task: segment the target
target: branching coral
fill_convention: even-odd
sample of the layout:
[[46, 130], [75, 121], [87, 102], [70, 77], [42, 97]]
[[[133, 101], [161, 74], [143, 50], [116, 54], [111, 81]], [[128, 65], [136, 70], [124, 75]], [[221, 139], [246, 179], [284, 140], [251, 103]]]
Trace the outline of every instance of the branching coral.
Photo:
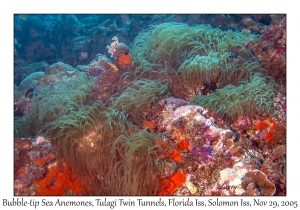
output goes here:
[[114, 41], [108, 46], [107, 47], [108, 51], [111, 55], [111, 57], [113, 57], [116, 51], [116, 47], [119, 43], [118, 39], [115, 35], [112, 39]]

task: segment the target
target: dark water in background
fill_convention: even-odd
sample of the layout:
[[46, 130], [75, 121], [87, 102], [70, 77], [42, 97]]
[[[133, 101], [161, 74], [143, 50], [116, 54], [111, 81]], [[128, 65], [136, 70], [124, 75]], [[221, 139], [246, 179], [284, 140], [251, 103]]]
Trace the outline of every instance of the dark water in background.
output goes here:
[[[95, 15], [83, 14], [79, 14], [75, 15], [69, 14], [58, 15], [54, 14], [45, 14], [41, 15], [35, 14], [30, 15], [16, 14], [14, 17], [14, 42], [15, 60], [18, 60], [18, 65], [25, 66], [34, 62], [46, 62], [50, 65], [57, 62], [62, 62], [75, 67], [79, 65], [87, 64], [99, 53], [103, 54], [109, 57], [106, 46], [111, 43], [112, 36], [117, 36], [120, 42], [124, 43], [130, 47], [137, 34], [150, 26], [166, 22], [176, 22], [189, 24], [191, 26], [197, 24], [209, 24], [227, 31], [229, 29], [236, 30], [250, 29], [243, 20], [245, 17], [251, 18], [258, 24], [269, 25], [271, 20], [269, 15], [231, 15], [195, 14], [176, 14], [150, 15], [144, 14], [140, 15], [114, 14], [99, 14]], [[21, 73], [15, 69], [15, 84], [19, 85], [24, 76], [17, 75]], [[87, 52], [89, 56], [85, 60], [79, 59], [80, 52]], [[258, 31], [252, 30], [252, 32], [260, 33]]]

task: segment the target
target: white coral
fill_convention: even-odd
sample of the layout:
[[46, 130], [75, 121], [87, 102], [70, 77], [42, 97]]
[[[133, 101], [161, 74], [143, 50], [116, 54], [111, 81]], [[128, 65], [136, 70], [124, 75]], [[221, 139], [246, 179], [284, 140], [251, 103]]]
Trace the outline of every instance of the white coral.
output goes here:
[[116, 52], [116, 47], [119, 43], [118, 38], [115, 36], [111, 39], [114, 40], [110, 45], [109, 47], [109, 45], [107, 46], [108, 50], [108, 53], [112, 54], [111, 55], [111, 57], [113, 57], [115, 52]]

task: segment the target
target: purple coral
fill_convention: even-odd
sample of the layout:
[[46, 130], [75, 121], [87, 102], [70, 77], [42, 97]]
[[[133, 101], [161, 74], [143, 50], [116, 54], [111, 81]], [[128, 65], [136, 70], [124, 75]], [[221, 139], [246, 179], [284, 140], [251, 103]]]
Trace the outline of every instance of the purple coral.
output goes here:
[[90, 67], [89, 70], [90, 75], [94, 76], [98, 76], [102, 74], [103, 70], [104, 69], [94, 67]]
[[44, 143], [40, 143], [34, 146], [34, 150], [29, 151], [27, 154], [32, 161], [33, 161], [37, 160], [41, 158], [45, 158], [47, 159], [49, 154], [53, 155], [54, 157], [54, 150], [51, 144], [47, 142], [42, 142]]
[[286, 126], [286, 97], [284, 97], [281, 93], [277, 93], [279, 94], [274, 98], [275, 116], [274, 120], [275, 120], [277, 124], [285, 128]]
[[213, 148], [209, 146], [203, 146], [199, 149], [196, 149], [192, 150], [193, 155], [198, 156], [200, 153], [201, 155], [201, 161], [205, 161], [209, 159], [211, 161], [213, 161], [213, 159], [211, 158], [213, 154]]
[[176, 107], [187, 105], [188, 103], [189, 102], [180, 98], [168, 97], [170, 98], [166, 98], [160, 101], [159, 104], [162, 104], [166, 106], [172, 106], [178, 108]]
[[40, 179], [44, 176], [45, 172], [45, 169], [34, 165], [30, 165], [28, 164], [24, 166], [24, 169], [25, 173], [18, 175], [15, 181], [16, 182], [21, 183], [23, 187], [27, 187], [31, 185], [33, 181], [39, 180]]

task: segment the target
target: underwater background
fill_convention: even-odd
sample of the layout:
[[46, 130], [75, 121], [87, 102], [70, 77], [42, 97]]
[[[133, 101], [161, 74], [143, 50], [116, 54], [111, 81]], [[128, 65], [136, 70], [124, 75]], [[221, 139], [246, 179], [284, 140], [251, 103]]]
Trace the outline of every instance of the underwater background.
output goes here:
[[14, 195], [210, 195], [286, 195], [286, 14], [260, 14], [217, 15], [209, 14], [121, 15], [103, 14], [94, 15], [14, 14]]

